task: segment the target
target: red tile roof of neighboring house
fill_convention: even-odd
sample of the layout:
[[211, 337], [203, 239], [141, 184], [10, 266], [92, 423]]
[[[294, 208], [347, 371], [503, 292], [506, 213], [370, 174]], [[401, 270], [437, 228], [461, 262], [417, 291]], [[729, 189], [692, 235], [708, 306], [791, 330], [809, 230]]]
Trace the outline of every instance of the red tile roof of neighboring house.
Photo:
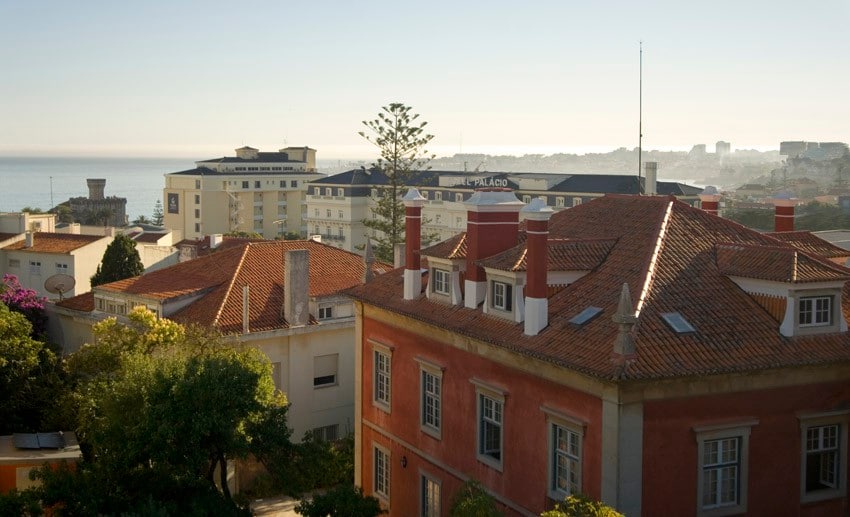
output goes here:
[[[364, 302], [523, 354], [601, 378], [641, 379], [697, 376], [719, 373], [751, 371], [786, 366], [850, 361], [850, 333], [782, 337], [777, 320], [718, 268], [715, 249], [721, 243], [793, 250], [792, 246], [728, 220], [722, 219], [669, 197], [609, 195], [554, 214], [549, 225], [550, 239], [609, 239], [615, 242], [605, 258], [593, 271], [549, 297], [549, 325], [536, 336], [524, 336], [522, 324], [485, 314], [480, 310], [428, 300], [423, 296], [415, 300], [403, 301], [401, 275], [384, 275], [363, 286], [353, 288], [346, 292]], [[612, 361], [613, 346], [619, 327], [612, 322], [623, 283], [628, 284], [638, 320], [632, 331], [637, 350], [633, 362]], [[697, 331], [678, 335], [661, 317], [661, 313], [679, 312]], [[568, 321], [591, 305], [603, 309], [602, 314], [579, 327]], [[845, 318], [850, 317], [850, 289], [845, 282], [843, 311]], [[820, 268], [826, 262], [800, 251], [796, 254]]]
[[8, 233], [0, 232], [0, 242], [4, 241], [8, 239], [13, 238], [22, 234], [18, 233]]
[[33, 246], [27, 248], [25, 239], [6, 246], [2, 249], [10, 251], [13, 250], [23, 250], [40, 253], [52, 253], [65, 254], [87, 245], [91, 243], [106, 238], [102, 236], [98, 236], [74, 234], [65, 234], [46, 232], [36, 232], [33, 238]]
[[[287, 328], [283, 315], [285, 251], [303, 249], [309, 251], [309, 297], [326, 297], [361, 283], [365, 267], [363, 258], [359, 255], [313, 241], [297, 241], [269, 241], [242, 243], [202, 257], [136, 277], [98, 286], [94, 290], [134, 295], [144, 298], [166, 301], [186, 296], [199, 298], [169, 317], [179, 322], [218, 326], [223, 332], [242, 332], [242, 286], [249, 285], [249, 327], [253, 331]], [[90, 307], [83, 300], [77, 301], [74, 297], [59, 304], [67, 308]], [[376, 276], [392, 269], [390, 265], [377, 262], [372, 267]]]
[[465, 231], [425, 249], [421, 250], [420, 254], [424, 256], [426, 255], [431, 257], [447, 259], [465, 259], [467, 251], [466, 245], [467, 235]]
[[721, 273], [728, 275], [790, 283], [798, 283], [832, 281], [844, 281], [850, 279], [850, 270], [826, 261], [816, 259], [793, 248], [737, 244], [718, 243], [716, 246], [717, 266]]
[[90, 291], [86, 293], [62, 300], [55, 303], [57, 306], [79, 311], [84, 312], [90, 312], [94, 310], [94, 293]]
[[789, 232], [771, 232], [766, 234], [781, 241], [791, 244], [795, 247], [808, 253], [827, 258], [833, 258], [850, 257], [850, 250], [845, 249], [835, 245], [809, 231], [793, 231]]
[[[602, 263], [616, 242], [614, 239], [584, 239], [580, 240], [562, 239], [548, 239], [548, 257], [547, 266], [549, 271], [565, 271], [592, 270]], [[508, 271], [527, 271], [527, 244], [523, 243], [506, 251], [478, 262], [484, 267]]]

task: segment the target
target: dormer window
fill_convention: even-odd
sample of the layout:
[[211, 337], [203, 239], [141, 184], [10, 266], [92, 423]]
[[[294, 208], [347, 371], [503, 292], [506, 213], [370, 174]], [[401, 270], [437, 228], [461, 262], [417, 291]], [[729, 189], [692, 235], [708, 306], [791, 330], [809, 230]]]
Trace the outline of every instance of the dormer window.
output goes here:
[[333, 319], [333, 306], [328, 304], [326, 305], [320, 305], [318, 311], [318, 320]]
[[512, 311], [512, 285], [504, 282], [496, 281], [492, 281], [492, 307], [499, 310], [508, 311]]
[[433, 283], [432, 288], [435, 293], [446, 295], [450, 295], [450, 273], [447, 271], [435, 268], [433, 271]]
[[799, 325], [802, 327], [828, 326], [832, 324], [832, 296], [817, 296], [815, 297], [804, 297], [800, 298], [799, 307]]

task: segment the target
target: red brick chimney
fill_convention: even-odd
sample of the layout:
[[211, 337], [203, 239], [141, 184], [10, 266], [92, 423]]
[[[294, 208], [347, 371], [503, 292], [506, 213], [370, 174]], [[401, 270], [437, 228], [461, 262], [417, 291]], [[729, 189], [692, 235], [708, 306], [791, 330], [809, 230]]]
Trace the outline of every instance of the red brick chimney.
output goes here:
[[536, 335], [548, 325], [548, 222], [553, 212], [552, 208], [547, 206], [545, 200], [541, 198], [535, 198], [521, 210], [526, 219], [526, 231], [527, 237], [525, 303], [524, 334], [529, 335]]
[[419, 251], [421, 246], [421, 212], [425, 199], [416, 188], [410, 188], [402, 199], [405, 207], [405, 258], [404, 281], [404, 300], [412, 300], [419, 297], [421, 293], [421, 272]]
[[794, 231], [795, 202], [789, 192], [781, 192], [773, 200], [775, 208], [775, 232], [783, 232]]
[[468, 308], [476, 308], [485, 299], [486, 289], [486, 275], [484, 269], [476, 264], [477, 261], [513, 247], [517, 244], [519, 220], [518, 213], [523, 205], [511, 189], [499, 188], [479, 189], [464, 203], [467, 207], [467, 258], [464, 297], [464, 305]]
[[721, 198], [717, 190], [714, 186], [707, 186], [699, 195], [701, 202], [701, 209], [713, 215], [719, 215], [719, 202]]

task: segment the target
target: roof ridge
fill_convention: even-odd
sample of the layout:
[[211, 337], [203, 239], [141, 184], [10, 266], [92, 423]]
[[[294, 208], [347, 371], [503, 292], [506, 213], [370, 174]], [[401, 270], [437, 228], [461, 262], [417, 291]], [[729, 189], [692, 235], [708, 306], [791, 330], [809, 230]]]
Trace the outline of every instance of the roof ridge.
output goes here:
[[662, 246], [663, 246], [667, 228], [673, 211], [675, 200], [669, 200], [664, 215], [657, 230], [658, 236], [646, 269], [646, 275], [643, 287], [640, 292], [635, 309], [635, 316], [639, 318], [642, 308], [645, 303], [652, 285], [654, 278], [655, 269], [657, 265]]
[[226, 301], [230, 296], [248, 252], [249, 247], [252, 243], [248, 242], [244, 247], [239, 261], [236, 267], [233, 275], [215, 315], [212, 322], [212, 326], [216, 326], [218, 323]]

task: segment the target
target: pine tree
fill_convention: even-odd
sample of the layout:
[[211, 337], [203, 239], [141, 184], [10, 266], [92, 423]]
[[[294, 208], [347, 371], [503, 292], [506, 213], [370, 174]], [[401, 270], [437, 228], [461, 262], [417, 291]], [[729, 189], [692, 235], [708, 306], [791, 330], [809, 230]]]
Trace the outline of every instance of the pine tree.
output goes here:
[[412, 108], [401, 103], [392, 103], [383, 107], [376, 119], [362, 122], [370, 132], [360, 131], [360, 135], [379, 149], [380, 156], [374, 166], [385, 174], [388, 179], [387, 185], [379, 190], [379, 197], [372, 209], [373, 218], [362, 220], [366, 227], [381, 232], [374, 238], [375, 244], [374, 249], [377, 259], [387, 262], [393, 262], [393, 249], [396, 244], [405, 242], [405, 227], [404, 206], [401, 200], [406, 182], [414, 171], [427, 170], [426, 164], [434, 157], [424, 149], [434, 136], [423, 131], [428, 122], [416, 122], [420, 114], [411, 113]]
[[91, 287], [128, 278], [141, 275], [144, 270], [139, 254], [132, 239], [120, 233], [106, 248], [102, 261], [98, 266], [95, 274], [91, 278]]

